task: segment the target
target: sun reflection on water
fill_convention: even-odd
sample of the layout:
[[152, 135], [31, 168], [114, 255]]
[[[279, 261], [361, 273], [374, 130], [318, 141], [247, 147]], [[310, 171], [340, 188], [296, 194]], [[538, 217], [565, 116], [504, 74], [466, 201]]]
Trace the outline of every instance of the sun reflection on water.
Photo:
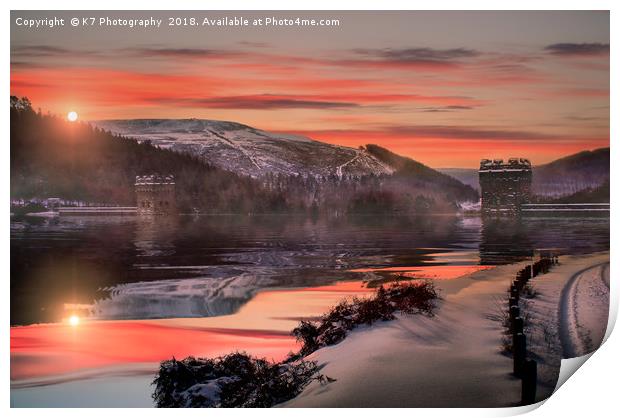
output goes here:
[[76, 315], [71, 315], [68, 319], [69, 324], [74, 327], [79, 325], [80, 321], [80, 318]]

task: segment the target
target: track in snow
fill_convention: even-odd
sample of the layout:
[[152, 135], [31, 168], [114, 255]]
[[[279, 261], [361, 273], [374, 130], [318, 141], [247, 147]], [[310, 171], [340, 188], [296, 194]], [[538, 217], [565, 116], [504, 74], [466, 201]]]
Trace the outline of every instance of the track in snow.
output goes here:
[[597, 349], [603, 341], [608, 320], [609, 300], [609, 263], [602, 263], [582, 270], [574, 274], [566, 284], [562, 291], [559, 308], [560, 328], [560, 337], [564, 358], [572, 358], [587, 354]]
[[228, 138], [219, 134], [213, 130], [205, 129], [205, 131], [210, 133], [227, 144], [228, 145], [237, 150], [244, 156], [257, 168], [261, 171], [261, 167], [251, 155], [241, 145], [237, 144]]
[[360, 158], [362, 154], [358, 151], [357, 150], [354, 157], [343, 164], [339, 165], [336, 170], [336, 175], [341, 179], [343, 175], [343, 168], [352, 163]]

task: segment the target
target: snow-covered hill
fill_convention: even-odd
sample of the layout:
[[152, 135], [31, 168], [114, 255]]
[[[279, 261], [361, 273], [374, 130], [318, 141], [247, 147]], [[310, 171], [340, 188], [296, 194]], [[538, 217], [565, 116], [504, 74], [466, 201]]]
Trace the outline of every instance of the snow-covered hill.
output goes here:
[[139, 119], [135, 120], [116, 120], [94, 121], [94, 125], [109, 131], [142, 141], [149, 140], [155, 145], [175, 151], [199, 156], [213, 165], [237, 173], [257, 177], [269, 173], [295, 174], [315, 176], [359, 176], [369, 174], [389, 174], [394, 170], [364, 150], [328, 144], [310, 139], [306, 137], [262, 131], [239, 123], [209, 120], [191, 119]]

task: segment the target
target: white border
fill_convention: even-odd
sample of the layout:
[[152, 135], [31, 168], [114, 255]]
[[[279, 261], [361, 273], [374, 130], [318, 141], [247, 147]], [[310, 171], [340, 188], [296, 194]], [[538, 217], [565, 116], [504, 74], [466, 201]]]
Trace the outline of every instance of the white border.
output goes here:
[[[214, 1], [176, 0], [172, 2], [115, 0], [97, 1], [58, 0], [53, 2], [38, 0], [26, 1], [11, 1], [3, 4], [2, 51], [5, 97], [10, 94], [9, 80], [10, 38], [10, 8], [17, 10], [133, 10], [191, 10], [195, 9], [220, 10], [451, 10], [611, 10], [611, 139], [617, 131], [617, 110], [618, 78], [616, 74], [618, 69], [617, 24], [618, 2], [597, 0], [583, 1], [568, 0], [560, 1], [538, 0], [506, 1], [476, 0], [463, 1], [453, 0], [416, 1], [394, 0], [369, 1], [305, 0], [263, 0], [259, 2], [238, 0]], [[619, 371], [617, 353], [620, 353], [620, 339], [616, 332], [588, 362], [587, 366], [581, 369], [555, 394], [542, 407], [533, 412], [532, 416], [544, 417], [561, 416], [612, 416], [618, 411], [616, 377]], [[217, 411], [192, 410], [174, 411], [175, 414], [199, 416], [209, 415], [228, 416], [248, 415], [270, 417], [293, 413], [297, 416], [310, 417], [317, 414], [331, 416], [346, 414], [370, 415], [377, 412], [370, 409], [352, 411], [330, 410], [285, 410], [271, 409], [250, 411], [230, 410]], [[440, 417], [453, 416], [466, 417], [507, 416], [525, 412], [531, 408], [500, 409], [415, 409], [392, 409], [388, 413], [393, 416], [409, 417], [413, 414], [425, 417]], [[13, 409], [7, 412], [15, 416], [31, 416], [42, 414], [53, 417], [78, 416], [106, 417], [111, 411], [102, 409], [44, 410]], [[1, 254], [4, 271], [2, 278], [4, 287], [2, 308], [5, 330], [9, 327], [10, 306], [8, 301], [10, 293], [9, 272], [9, 237], [6, 231], [1, 242]], [[8, 201], [9, 189], [9, 127], [8, 112], [0, 112], [4, 132], [0, 143], [4, 175], [0, 185], [3, 194]], [[3, 407], [9, 409], [9, 332], [1, 333], [2, 366], [3, 373], [1, 397]], [[612, 206], [611, 229], [611, 247], [615, 247], [619, 223], [613, 216], [618, 200], [618, 191], [615, 186], [618, 170], [613, 163], [611, 169], [612, 183], [611, 198]], [[617, 315], [618, 291], [615, 278], [612, 282], [612, 315]], [[9, 207], [6, 203], [0, 206], [0, 219], [4, 219], [5, 231], [9, 229]], [[620, 153], [615, 144], [611, 148], [611, 161], [620, 161]], [[111, 412], [123, 416], [137, 413], [131, 410], [122, 409]], [[619, 265], [615, 257], [611, 259], [612, 276]], [[166, 410], [151, 410], [148, 414], [157, 415], [170, 414]]]
[[383, 0], [379, 2], [366, 0], [299, 0], [295, 1], [285, 0], [263, 0], [259, 1], [245, 0], [207, 1], [185, 0], [176, 0], [172, 2], [140, 0], [116, 0], [100, 1], [57, 0], [53, 2], [42, 0], [26, 0], [22, 1], [13, 1], [13, 5], [8, 5], [10, 9], [19, 10], [429, 10], [613, 10], [614, 0], [566, 0], [562, 1], [546, 0], [497, 1], [493, 0], [470, 0], [466, 2], [458, 0], [436, 0], [431, 2], [418, 0]]

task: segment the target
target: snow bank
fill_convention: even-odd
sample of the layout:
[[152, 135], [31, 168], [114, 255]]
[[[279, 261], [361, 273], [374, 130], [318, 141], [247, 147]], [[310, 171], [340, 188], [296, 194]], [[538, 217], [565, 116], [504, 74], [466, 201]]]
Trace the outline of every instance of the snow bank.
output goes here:
[[441, 282], [440, 294], [443, 299], [435, 317], [401, 316], [395, 321], [379, 324], [354, 331], [340, 344], [322, 349], [307, 358], [323, 366], [321, 372], [337, 381], [327, 385], [312, 383], [296, 398], [282, 405], [290, 407], [495, 407], [516, 405], [520, 399], [521, 381], [511, 376], [512, 360], [500, 354], [502, 329], [502, 323], [489, 319], [501, 309], [510, 281], [525, 262], [477, 272], [454, 280]]
[[[355, 330], [341, 344], [323, 348], [306, 358], [318, 362], [322, 373], [336, 381], [325, 386], [313, 381], [297, 398], [281, 405], [288, 407], [500, 407], [515, 406], [519, 403], [521, 394], [521, 381], [512, 376], [512, 359], [501, 354], [502, 322], [493, 319], [502, 314], [507, 302], [506, 292], [517, 271], [528, 263], [520, 263], [477, 272], [451, 281], [442, 282], [440, 294], [444, 299], [435, 317], [403, 316], [394, 321]], [[574, 274], [588, 267], [602, 263], [609, 258], [608, 253], [589, 256], [560, 258], [561, 265], [548, 274], [538, 276], [533, 282], [541, 295], [526, 302], [531, 305], [526, 311], [538, 312], [538, 318], [530, 318], [528, 333], [538, 320], [539, 329], [558, 330], [559, 324], [557, 315], [561, 290]], [[540, 344], [544, 340], [542, 331], [537, 333], [537, 360], [548, 359], [540, 368], [543, 379], [555, 385], [562, 351], [548, 350]], [[551, 392], [541, 385], [538, 392], [539, 399], [549, 396]]]
[[521, 301], [521, 310], [524, 315], [528, 355], [538, 362], [538, 386], [537, 395], [538, 399], [544, 399], [551, 395], [556, 387], [562, 359], [584, 355], [597, 349], [602, 342], [608, 321], [609, 299], [609, 253], [600, 253], [587, 256], [565, 256], [560, 258], [560, 265], [554, 267], [548, 274], [540, 275], [530, 280], [535, 297]]

